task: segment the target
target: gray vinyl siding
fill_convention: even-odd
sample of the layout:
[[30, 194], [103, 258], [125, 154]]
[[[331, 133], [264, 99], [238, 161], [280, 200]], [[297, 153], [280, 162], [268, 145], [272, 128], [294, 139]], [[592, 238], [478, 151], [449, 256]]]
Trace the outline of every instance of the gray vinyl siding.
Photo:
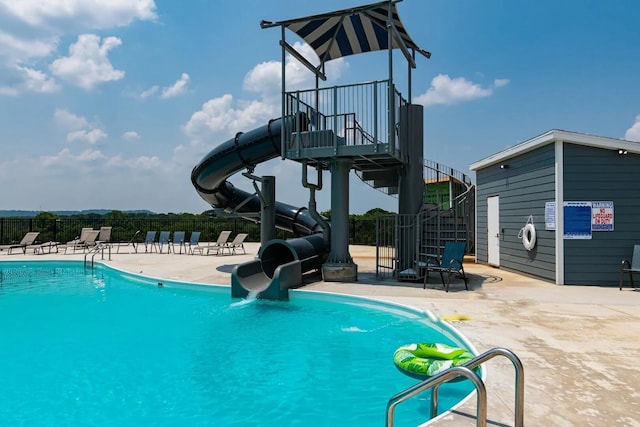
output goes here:
[[[476, 175], [477, 183], [477, 236], [476, 257], [478, 262], [486, 263], [488, 258], [487, 213], [487, 197], [500, 196], [500, 266], [509, 269], [555, 281], [555, 231], [545, 231], [545, 202], [553, 201], [555, 197], [555, 153], [554, 144], [550, 143], [531, 151], [503, 161], [509, 168], [503, 169], [497, 164], [478, 170]], [[527, 252], [518, 236], [521, 228], [525, 225], [532, 214], [537, 234], [537, 243], [533, 250]]]
[[634, 244], [640, 244], [640, 156], [634, 154], [620, 155], [613, 150], [564, 143], [564, 201], [612, 201], [614, 205], [614, 232], [592, 232], [592, 240], [564, 240], [565, 284], [596, 285], [618, 285], [621, 259], [630, 259]]

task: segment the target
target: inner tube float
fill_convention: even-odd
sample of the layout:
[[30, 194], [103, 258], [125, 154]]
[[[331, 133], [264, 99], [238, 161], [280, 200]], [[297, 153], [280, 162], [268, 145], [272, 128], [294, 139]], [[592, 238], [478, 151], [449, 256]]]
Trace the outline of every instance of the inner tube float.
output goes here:
[[522, 239], [523, 245], [529, 252], [535, 247], [536, 243], [536, 231], [535, 226], [531, 223], [527, 223], [521, 230], [522, 234]]
[[[412, 343], [400, 347], [394, 352], [393, 359], [395, 365], [399, 371], [413, 378], [423, 380], [440, 373], [452, 367], [463, 365], [473, 359], [474, 355], [465, 349], [440, 343]], [[461, 381], [465, 377], [458, 377]]]

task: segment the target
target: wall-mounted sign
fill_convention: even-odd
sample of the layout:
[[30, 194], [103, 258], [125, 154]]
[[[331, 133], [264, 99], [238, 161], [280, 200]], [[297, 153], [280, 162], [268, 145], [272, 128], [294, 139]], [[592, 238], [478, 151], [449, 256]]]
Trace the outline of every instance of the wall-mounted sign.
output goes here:
[[564, 239], [592, 239], [592, 234], [591, 222], [592, 214], [592, 202], [563, 202], [564, 224]]
[[612, 201], [592, 201], [591, 226], [591, 231], [614, 231], [614, 206]]
[[545, 202], [545, 230], [556, 230], [556, 202]]

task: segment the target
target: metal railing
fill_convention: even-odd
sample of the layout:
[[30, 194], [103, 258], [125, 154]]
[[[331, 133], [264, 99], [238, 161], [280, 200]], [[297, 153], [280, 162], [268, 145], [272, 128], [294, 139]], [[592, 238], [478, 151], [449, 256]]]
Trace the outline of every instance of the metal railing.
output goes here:
[[104, 250], [108, 248], [108, 260], [111, 261], [111, 245], [107, 242], [100, 242], [94, 246], [89, 248], [87, 252], [84, 257], [84, 266], [87, 267], [88, 260], [87, 259], [88, 256], [91, 255], [91, 260], [90, 267], [93, 268], [94, 266], [94, 259], [97, 254], [101, 252], [102, 260], [104, 260]]
[[[284, 140], [288, 145], [283, 150], [337, 146], [338, 145], [391, 144], [391, 151], [395, 151], [395, 132], [399, 108], [407, 103], [400, 93], [393, 87], [394, 98], [389, 102], [389, 80], [380, 80], [371, 82], [287, 92], [285, 96], [285, 115], [298, 116], [302, 113], [309, 121], [308, 129], [314, 131], [313, 139], [305, 140], [296, 137], [296, 130], [305, 128], [299, 126], [294, 129], [285, 130]], [[392, 106], [394, 114], [389, 114]]]
[[477, 393], [476, 427], [487, 427], [487, 396], [485, 384], [473, 370], [483, 363], [497, 356], [503, 356], [509, 359], [515, 367], [515, 414], [514, 427], [524, 427], [524, 368], [521, 361], [512, 351], [502, 348], [494, 348], [476, 357], [464, 365], [451, 368], [425, 380], [397, 394], [390, 399], [387, 405], [387, 412], [386, 427], [392, 427], [394, 422], [394, 410], [397, 405], [429, 389], [433, 389], [430, 415], [432, 419], [437, 415], [438, 399], [438, 393], [440, 385], [461, 376], [465, 376], [473, 382]]

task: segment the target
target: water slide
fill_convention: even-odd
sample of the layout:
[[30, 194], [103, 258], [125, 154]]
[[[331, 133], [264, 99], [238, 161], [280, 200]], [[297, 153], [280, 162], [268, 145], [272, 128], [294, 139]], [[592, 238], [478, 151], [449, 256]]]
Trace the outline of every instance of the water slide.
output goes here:
[[[286, 240], [275, 239], [268, 242], [259, 250], [258, 259], [235, 267], [232, 274], [232, 297], [246, 297], [249, 293], [258, 294], [263, 298], [284, 300], [288, 299], [288, 289], [300, 285], [302, 281], [302, 274], [313, 269], [319, 269], [327, 256], [329, 248], [324, 240], [321, 227], [307, 208], [276, 202], [275, 211], [276, 227], [291, 232], [298, 237]], [[236, 188], [227, 179], [231, 176], [244, 170], [252, 170], [258, 164], [280, 156], [281, 134], [283, 125], [290, 129], [294, 124], [295, 116], [288, 116], [283, 118], [271, 120], [266, 125], [245, 133], [239, 133], [233, 138], [217, 146], [204, 157], [194, 168], [191, 175], [192, 182], [199, 195], [213, 207], [236, 211], [239, 215], [259, 212], [261, 208], [260, 196]], [[306, 130], [306, 118], [298, 116], [297, 124]], [[255, 221], [255, 217], [247, 215], [247, 219]]]

